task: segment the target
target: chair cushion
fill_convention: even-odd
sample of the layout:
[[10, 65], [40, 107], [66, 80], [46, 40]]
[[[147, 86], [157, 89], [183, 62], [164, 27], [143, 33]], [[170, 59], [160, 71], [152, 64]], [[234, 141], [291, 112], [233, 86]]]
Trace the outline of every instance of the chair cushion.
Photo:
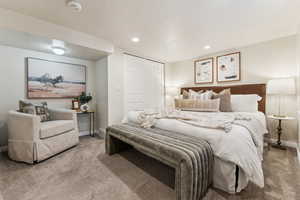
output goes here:
[[54, 121], [49, 121], [41, 123], [40, 135], [40, 139], [44, 139], [58, 135], [59, 135], [72, 130], [75, 129], [73, 120], [56, 120]]

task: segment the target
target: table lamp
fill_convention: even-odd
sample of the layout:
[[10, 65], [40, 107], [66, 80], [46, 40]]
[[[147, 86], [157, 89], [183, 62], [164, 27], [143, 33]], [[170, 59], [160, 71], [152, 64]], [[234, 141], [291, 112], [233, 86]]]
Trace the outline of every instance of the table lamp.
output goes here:
[[279, 98], [278, 109], [278, 114], [273, 116], [280, 117], [285, 117], [285, 116], [281, 114], [281, 98], [282, 96], [295, 95], [296, 92], [295, 87], [295, 82], [294, 78], [282, 78], [280, 79], [273, 79], [268, 81], [267, 86], [267, 94], [276, 96]]

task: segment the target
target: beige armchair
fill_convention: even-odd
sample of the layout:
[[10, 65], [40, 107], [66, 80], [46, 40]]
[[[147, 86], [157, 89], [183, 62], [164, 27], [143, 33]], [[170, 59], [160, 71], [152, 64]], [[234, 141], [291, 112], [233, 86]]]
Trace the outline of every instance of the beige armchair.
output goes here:
[[79, 135], [77, 121], [77, 116], [75, 111], [63, 109], [49, 109], [51, 118], [51, 121], [44, 122], [40, 122], [40, 116], [28, 114], [10, 110], [8, 118], [8, 127], [9, 131], [8, 140], [8, 149], [9, 157], [14, 160], [30, 163], [39, 162], [76, 145], [79, 143]]

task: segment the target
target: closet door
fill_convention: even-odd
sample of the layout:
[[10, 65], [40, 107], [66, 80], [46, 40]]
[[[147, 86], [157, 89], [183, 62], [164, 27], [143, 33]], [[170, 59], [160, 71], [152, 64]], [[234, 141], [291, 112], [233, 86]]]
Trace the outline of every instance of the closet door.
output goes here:
[[125, 95], [125, 113], [128, 113], [128, 111], [137, 110], [143, 110], [159, 112], [161, 111], [164, 105], [164, 65], [160, 63], [129, 55], [125, 55], [125, 89], [124, 87]]

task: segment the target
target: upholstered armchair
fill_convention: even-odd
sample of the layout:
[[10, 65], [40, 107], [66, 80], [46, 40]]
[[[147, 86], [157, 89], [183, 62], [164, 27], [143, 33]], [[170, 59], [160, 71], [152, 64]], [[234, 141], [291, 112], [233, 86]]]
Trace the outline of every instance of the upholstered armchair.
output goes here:
[[9, 131], [8, 140], [8, 150], [9, 156], [12, 160], [30, 163], [39, 162], [76, 145], [79, 143], [79, 135], [77, 121], [77, 116], [75, 111], [63, 109], [49, 109], [51, 121], [41, 122], [40, 117], [37, 115], [28, 114], [15, 111], [10, 111], [8, 117], [8, 127]]

